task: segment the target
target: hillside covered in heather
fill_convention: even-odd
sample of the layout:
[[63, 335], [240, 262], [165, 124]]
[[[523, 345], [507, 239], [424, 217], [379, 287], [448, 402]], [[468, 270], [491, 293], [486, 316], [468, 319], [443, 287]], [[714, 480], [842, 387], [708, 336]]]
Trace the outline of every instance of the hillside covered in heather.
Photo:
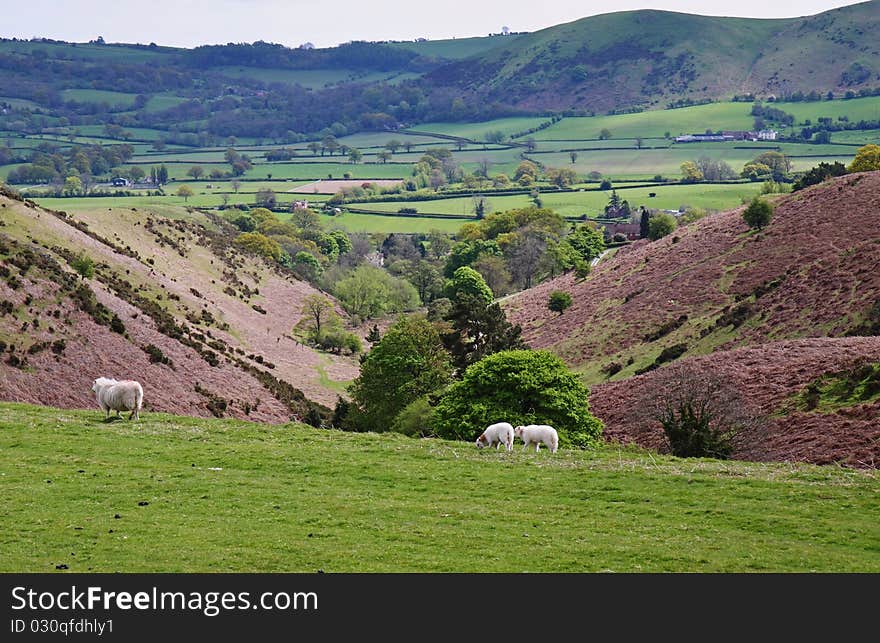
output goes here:
[[[0, 369], [0, 399], [77, 408], [94, 408], [91, 381], [100, 376], [140, 379], [145, 388], [145, 409], [200, 416], [229, 416], [271, 422], [326, 416], [344, 382], [357, 374], [356, 359], [316, 352], [293, 337], [293, 327], [302, 318], [302, 300], [316, 288], [257, 257], [249, 256], [236, 248], [219, 220], [213, 225], [201, 215], [170, 219], [135, 209], [114, 209], [68, 214], [45, 210], [3, 194], [0, 198], [0, 260], [2, 264], [0, 334], [4, 354]], [[83, 251], [96, 261], [95, 277], [82, 280], [69, 265]]]

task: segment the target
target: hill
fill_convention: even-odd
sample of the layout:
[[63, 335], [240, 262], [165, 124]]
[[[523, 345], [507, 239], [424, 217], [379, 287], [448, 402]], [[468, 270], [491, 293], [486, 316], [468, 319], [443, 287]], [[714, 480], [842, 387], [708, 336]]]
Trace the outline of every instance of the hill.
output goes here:
[[[356, 360], [316, 353], [293, 339], [290, 331], [299, 319], [303, 296], [316, 292], [310, 285], [237, 250], [219, 223], [213, 225], [199, 214], [178, 210], [176, 220], [133, 209], [79, 211], [76, 217], [35, 207], [33, 203], [0, 195], [0, 232], [2, 264], [0, 334], [6, 355], [0, 367], [0, 398], [71, 407], [95, 407], [90, 381], [99, 376], [139, 378], [145, 386], [147, 409], [203, 416], [227, 415], [270, 422], [325, 415], [344, 383], [357, 373]], [[79, 281], [69, 263], [82, 252], [96, 263], [95, 278]]]
[[676, 459], [616, 446], [557, 454], [479, 451], [470, 443], [322, 430], [298, 425], [270, 426], [244, 422], [145, 414], [140, 423], [102, 422], [99, 413], [0, 403], [0, 470], [4, 477], [3, 523], [14, 536], [4, 546], [0, 572], [298, 572], [447, 572], [880, 571], [875, 534], [880, 511], [876, 502], [877, 478], [865, 472], [819, 467]]
[[[831, 340], [827, 338], [872, 334], [880, 298], [880, 277], [873, 268], [880, 260], [880, 222], [875, 215], [880, 195], [880, 172], [848, 175], [779, 199], [771, 225], [761, 233], [749, 232], [739, 209], [708, 217], [653, 243], [641, 241], [602, 262], [585, 281], [567, 274], [509, 299], [505, 304], [510, 319], [522, 325], [524, 339], [535, 348], [550, 348], [583, 374], [590, 384], [622, 380], [684, 358], [712, 354], [703, 364], [729, 366], [740, 373], [746, 391], [766, 413], [778, 413], [786, 398], [822, 374], [852, 367], [858, 357], [876, 356], [876, 339]], [[795, 426], [828, 432], [825, 447], [805, 450], [793, 443], [764, 443], [748, 457], [870, 462], [875, 455], [878, 400], [864, 408], [816, 416], [792, 416], [776, 423], [780, 432]], [[612, 398], [643, 380], [628, 380], [619, 387], [596, 387], [596, 407], [605, 409], [611, 436], [631, 438], [656, 445], [656, 434], [649, 440], [627, 419], [625, 429], [614, 422], [626, 414]], [[560, 316], [545, 308], [550, 291], [567, 290], [575, 304]], [[850, 437], [859, 447], [845, 456], [830, 435], [859, 427], [858, 435]], [[779, 341], [818, 338], [802, 344], [772, 344]], [[756, 347], [753, 352], [724, 353], [739, 347]]]
[[425, 79], [439, 87], [459, 90], [487, 104], [496, 103], [531, 110], [570, 110], [605, 111], [636, 106], [657, 107], [672, 103], [724, 98], [750, 93], [760, 96], [850, 90], [875, 86], [880, 66], [880, 55], [870, 36], [880, 25], [880, 3], [874, 0], [807, 17], [775, 20], [712, 17], [653, 10], [626, 11], [590, 17], [524, 35], [487, 52], [449, 64], [428, 73]]

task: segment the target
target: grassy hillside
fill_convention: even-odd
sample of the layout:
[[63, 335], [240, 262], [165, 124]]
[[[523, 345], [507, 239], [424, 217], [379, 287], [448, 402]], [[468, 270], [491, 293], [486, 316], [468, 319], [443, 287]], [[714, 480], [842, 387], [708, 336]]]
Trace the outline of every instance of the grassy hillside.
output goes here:
[[880, 57], [869, 36], [876, 31], [880, 17], [875, 0], [805, 18], [775, 19], [720, 18], [651, 10], [620, 12], [595, 16], [531, 33], [489, 51], [430, 72], [426, 77], [438, 85], [458, 88], [488, 102], [497, 101], [527, 109], [550, 109], [579, 108], [603, 111], [628, 106], [659, 107], [673, 101], [728, 97], [749, 91], [761, 95], [833, 90], [838, 91], [875, 85]]
[[297, 425], [271, 427], [233, 421], [209, 421], [146, 413], [140, 423], [102, 422], [97, 411], [73, 411], [4, 403], [0, 405], [0, 469], [6, 497], [0, 511], [3, 540], [2, 572], [273, 572], [535, 572], [782, 571], [880, 572], [876, 526], [880, 517], [877, 477], [870, 473], [834, 468], [674, 459], [616, 446], [551, 454], [478, 452], [472, 444], [319, 430]]

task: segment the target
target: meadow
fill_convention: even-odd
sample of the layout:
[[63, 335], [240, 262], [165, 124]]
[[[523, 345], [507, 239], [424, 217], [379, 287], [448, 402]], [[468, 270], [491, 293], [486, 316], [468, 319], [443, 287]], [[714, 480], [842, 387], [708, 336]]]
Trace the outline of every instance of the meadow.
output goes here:
[[322, 430], [299, 425], [274, 426], [143, 413], [141, 423], [104, 422], [99, 410], [79, 411], [0, 402], [0, 474], [4, 481], [4, 502], [0, 508], [1, 572], [298, 572], [880, 572], [878, 481], [875, 472], [830, 467], [678, 459], [614, 445], [557, 454], [479, 451], [471, 443]]

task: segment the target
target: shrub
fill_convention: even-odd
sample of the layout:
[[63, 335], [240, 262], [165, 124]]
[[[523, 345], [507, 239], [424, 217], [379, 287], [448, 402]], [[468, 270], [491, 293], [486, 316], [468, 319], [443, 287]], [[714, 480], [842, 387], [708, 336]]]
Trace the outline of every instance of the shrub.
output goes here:
[[646, 394], [636, 401], [637, 411], [645, 415], [647, 420], [659, 423], [663, 430], [670, 453], [680, 457], [708, 457], [726, 459], [738, 448], [746, 447], [763, 425], [762, 420], [750, 410], [748, 405], [730, 379], [719, 373], [690, 363], [668, 366], [656, 376]]
[[95, 263], [89, 256], [84, 253], [81, 253], [70, 262], [71, 267], [84, 279], [91, 278], [94, 276], [95, 268]]
[[568, 292], [562, 291], [554, 291], [549, 295], [548, 308], [552, 311], [557, 312], [561, 315], [564, 311], [572, 305], [572, 297]]
[[589, 412], [587, 389], [559, 358], [547, 351], [513, 350], [496, 353], [468, 367], [461, 381], [454, 384], [442, 395], [436, 408], [435, 430], [441, 438], [472, 440], [487, 426], [502, 419], [513, 424], [549, 424], [557, 428], [562, 446], [586, 447], [598, 440], [603, 428], [602, 422]]
[[760, 230], [767, 226], [772, 219], [773, 209], [772, 205], [762, 199], [755, 197], [743, 213], [743, 218], [750, 228]]
[[391, 430], [395, 432], [414, 437], [429, 437], [433, 435], [434, 411], [430, 404], [427, 396], [423, 396], [415, 400], [402, 409], [395, 419], [392, 425]]
[[648, 238], [653, 241], [661, 239], [674, 231], [677, 226], [677, 220], [670, 214], [664, 212], [651, 216], [648, 225]]

